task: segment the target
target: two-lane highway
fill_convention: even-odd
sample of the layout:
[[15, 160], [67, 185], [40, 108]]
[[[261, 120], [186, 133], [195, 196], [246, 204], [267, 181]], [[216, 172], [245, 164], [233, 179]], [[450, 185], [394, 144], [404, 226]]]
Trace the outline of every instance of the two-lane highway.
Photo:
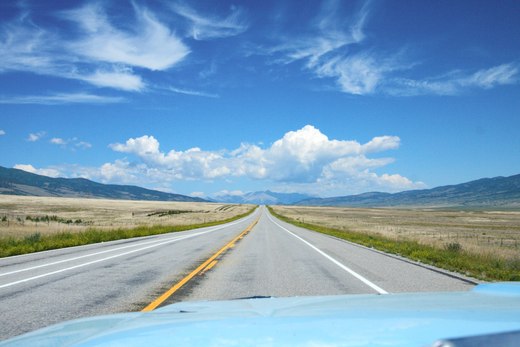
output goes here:
[[237, 248], [221, 259], [220, 264], [206, 274], [204, 279], [182, 300], [215, 300], [257, 296], [290, 296], [352, 294], [382, 294], [404, 292], [469, 290], [474, 284], [464, 279], [453, 277], [441, 271], [427, 267], [322, 234], [296, 227], [275, 218], [263, 207], [262, 216], [251, 234], [242, 240]]
[[[470, 281], [455, 277], [391, 256], [282, 222], [271, 216], [265, 207], [261, 207], [252, 215], [240, 221], [220, 226], [158, 236], [112, 242], [8, 258], [0, 260], [0, 303], [3, 311], [0, 320], [0, 338], [9, 337], [63, 320], [115, 312], [140, 310], [185, 277], [219, 250], [224, 250], [203, 273], [198, 275], [162, 304], [183, 300], [217, 300], [256, 296], [286, 296], [352, 294], [364, 293], [383, 294], [401, 292], [467, 290], [473, 285]], [[256, 220], [257, 224], [241, 240], [233, 240]]]
[[224, 225], [188, 231], [141, 238], [137, 238], [50, 251], [0, 259], [0, 340], [65, 320], [110, 313], [140, 310], [162, 292], [248, 227], [260, 215], [258, 211], [246, 218]]

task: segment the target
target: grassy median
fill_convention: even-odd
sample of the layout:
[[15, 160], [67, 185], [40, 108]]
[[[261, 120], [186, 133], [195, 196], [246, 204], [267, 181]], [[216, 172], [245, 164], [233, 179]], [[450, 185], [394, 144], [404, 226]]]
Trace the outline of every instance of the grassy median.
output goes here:
[[272, 207], [268, 207], [270, 212], [278, 218], [294, 225], [346, 240], [385, 252], [402, 256], [417, 261], [483, 280], [492, 281], [520, 281], [520, 259], [505, 259], [488, 254], [476, 254], [465, 251], [458, 242], [452, 242], [440, 248], [410, 240], [397, 240], [381, 235], [362, 233], [351, 230], [339, 229], [312, 224], [286, 217], [275, 212]]

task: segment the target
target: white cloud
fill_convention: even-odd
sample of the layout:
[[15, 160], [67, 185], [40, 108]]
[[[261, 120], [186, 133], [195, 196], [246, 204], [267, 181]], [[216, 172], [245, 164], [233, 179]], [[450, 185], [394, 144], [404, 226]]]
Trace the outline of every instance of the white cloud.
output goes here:
[[84, 141], [80, 141], [76, 143], [75, 142], [75, 147], [82, 149], [88, 149], [92, 147], [92, 144], [88, 142]]
[[30, 133], [28, 136], [27, 141], [31, 142], [35, 142], [40, 140], [40, 139], [46, 135], [46, 132], [42, 131], [35, 133]]
[[[0, 72], [11, 71], [26, 71], [38, 74], [85, 81], [97, 87], [107, 87], [127, 91], [141, 91], [147, 87], [141, 76], [132, 71], [131, 67], [138, 67], [153, 70], [166, 70], [185, 59], [190, 50], [174, 32], [161, 22], [147, 8], [140, 8], [134, 3], [134, 18], [128, 18], [129, 25], [123, 28], [117, 27], [107, 15], [102, 2], [72, 10], [64, 11], [56, 17], [75, 23], [76, 27], [73, 31], [76, 37], [66, 37], [56, 34], [60, 31], [49, 27], [40, 27], [33, 23], [30, 8], [10, 22], [0, 23]], [[21, 99], [3, 97], [1, 103], [34, 103]]]
[[466, 71], [454, 71], [435, 78], [412, 78], [400, 76], [400, 72], [406, 71], [408, 75], [417, 75], [418, 71], [414, 69], [420, 63], [408, 61], [405, 48], [395, 50], [390, 54], [378, 50], [364, 33], [372, 4], [369, 0], [352, 18], [341, 14], [342, 1], [324, 1], [314, 20], [302, 24], [302, 30], [305, 34], [287, 36], [281, 33], [277, 36], [283, 42], [266, 50], [268, 54], [274, 57], [274, 62], [284, 64], [300, 62], [304, 68], [319, 78], [334, 79], [340, 91], [348, 94], [361, 95], [379, 94], [397, 96], [436, 95], [456, 95], [472, 89], [489, 89], [503, 85], [514, 84], [519, 81], [519, 64], [515, 62], [482, 69], [473, 73]]
[[439, 95], [456, 95], [472, 89], [480, 88], [481, 89], [490, 89], [498, 86], [518, 83], [519, 77], [519, 68], [517, 63], [508, 63], [485, 69], [479, 70], [471, 74], [459, 71], [454, 71], [439, 77], [427, 79], [418, 80], [398, 78], [390, 81], [387, 90], [389, 94], [400, 96], [410, 96], [430, 94]]
[[122, 183], [133, 183], [138, 181], [137, 177], [134, 173], [135, 170], [128, 161], [124, 160], [117, 160], [113, 163], [106, 163], [101, 166], [99, 174], [103, 182], [111, 182], [116, 181]]
[[124, 31], [115, 27], [110, 21], [100, 4], [89, 4], [82, 8], [65, 12], [64, 17], [79, 24], [84, 31], [84, 37], [70, 45], [71, 49], [88, 58], [104, 62], [113, 63], [146, 68], [152, 70], [165, 70], [182, 61], [190, 52], [187, 46], [165, 25], [157, 20], [151, 12], [144, 8], [138, 8], [134, 11], [136, 19], [131, 30]]
[[251, 179], [278, 182], [297, 187], [305, 191], [337, 193], [341, 191], [348, 192], [361, 187], [390, 191], [420, 187], [425, 186], [419, 182], [413, 182], [403, 176], [387, 173], [377, 174], [375, 170], [381, 170], [393, 162], [395, 158], [368, 158], [368, 154], [398, 149], [401, 140], [396, 136], [378, 136], [364, 144], [351, 140], [341, 140], [331, 139], [310, 124], [298, 130], [287, 132], [284, 136], [265, 149], [253, 144], [243, 144], [235, 150], [205, 151], [199, 148], [194, 148], [184, 151], [171, 150], [167, 152], [161, 151], [159, 141], [153, 136], [146, 135], [141, 137], [128, 139], [125, 143], [117, 143], [109, 145], [114, 151], [136, 155], [140, 162], [132, 165], [127, 161], [104, 164], [104, 179], [112, 180], [119, 176], [126, 181], [140, 177], [146, 177], [148, 181], [159, 180], [172, 182], [179, 180], [203, 180], [230, 179], [242, 177]]
[[0, 129], [0, 136], [6, 135], [6, 132], [4, 130]]
[[47, 31], [27, 21], [26, 16], [21, 16], [12, 22], [0, 25], [0, 72], [11, 70], [29, 71], [39, 73], [44, 73], [56, 69], [57, 61], [61, 58], [56, 55], [54, 42], [58, 39]]
[[119, 103], [125, 101], [125, 99], [121, 97], [115, 97], [95, 95], [94, 94], [80, 93], [65, 94], [59, 93], [61, 94], [49, 95], [6, 96], [0, 96], [0, 104], [29, 104], [52, 105], [78, 103], [99, 104]]
[[58, 145], [65, 149], [69, 149], [73, 151], [77, 149], [81, 149], [85, 150], [90, 148], [93, 146], [89, 143], [84, 141], [80, 141], [77, 137], [66, 139], [55, 137], [49, 141], [51, 144]]
[[50, 141], [50, 143], [58, 145], [66, 145], [67, 143], [64, 139], [60, 138], [52, 138]]
[[179, 15], [190, 21], [189, 36], [197, 40], [206, 40], [218, 38], [222, 38], [239, 35], [248, 29], [248, 25], [244, 17], [243, 11], [237, 7], [232, 7], [231, 12], [226, 18], [219, 18], [201, 15], [196, 11], [185, 4], [172, 4], [172, 10]]
[[303, 36], [289, 38], [282, 44], [269, 49], [270, 53], [283, 53], [285, 56], [278, 61], [285, 63], [290, 63], [295, 61], [304, 60], [307, 68], [313, 70], [320, 64], [321, 60], [343, 47], [361, 42], [365, 37], [363, 32], [363, 28], [368, 12], [368, 2], [354, 17], [346, 18], [340, 14], [339, 9], [341, 2], [335, 1], [324, 2], [320, 11], [311, 25], [311, 32]]
[[140, 91], [145, 88], [145, 84], [140, 76], [133, 74], [130, 69], [119, 69], [119, 71], [104, 71], [98, 70], [94, 73], [90, 75], [78, 75], [78, 79], [80, 79], [99, 87], [108, 87], [121, 90], [128, 91]]
[[358, 95], [364, 95], [374, 93], [376, 89], [382, 82], [386, 78], [386, 74], [398, 68], [387, 62], [383, 62], [365, 53], [361, 54], [349, 56], [343, 58], [337, 57], [332, 58], [316, 66], [315, 71], [318, 77], [328, 77], [335, 78], [342, 91], [346, 93]]
[[213, 98], [218, 98], [219, 96], [220, 95], [198, 91], [183, 89], [172, 87], [170, 87], [167, 89], [175, 93], [188, 95], [195, 96], [199, 96]]
[[58, 177], [61, 175], [59, 170], [53, 168], [39, 169], [38, 169], [33, 166], [29, 164], [17, 164], [13, 167], [16, 169], [22, 170], [28, 172], [40, 175], [51, 177]]
[[222, 190], [212, 195], [216, 196], [214, 197], [225, 196], [242, 196], [246, 193], [240, 190], [231, 190], [233, 191], [226, 190]]

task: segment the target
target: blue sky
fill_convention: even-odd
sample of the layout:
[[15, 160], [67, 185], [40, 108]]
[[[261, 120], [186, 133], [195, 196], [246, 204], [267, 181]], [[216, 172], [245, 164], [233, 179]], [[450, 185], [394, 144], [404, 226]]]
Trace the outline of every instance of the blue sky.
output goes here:
[[269, 189], [281, 192], [298, 192], [321, 196], [335, 196], [374, 191], [397, 191], [459, 183], [483, 177], [509, 176], [520, 172], [520, 1], [506, 1], [239, 1], [0, 1], [0, 165], [52, 176], [83, 177], [105, 183], [130, 184], [200, 197]]

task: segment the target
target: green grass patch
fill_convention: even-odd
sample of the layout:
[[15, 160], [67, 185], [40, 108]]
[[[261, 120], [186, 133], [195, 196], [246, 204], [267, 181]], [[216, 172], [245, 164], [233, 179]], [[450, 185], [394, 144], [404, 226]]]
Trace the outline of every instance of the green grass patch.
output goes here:
[[278, 218], [293, 225], [322, 233], [385, 252], [398, 255], [427, 264], [452, 271], [483, 280], [492, 281], [520, 281], [520, 258], [514, 261], [510, 261], [489, 255], [481, 255], [467, 252], [457, 243], [451, 243], [447, 245], [442, 249], [435, 247], [418, 243], [412, 240], [394, 240], [381, 235], [366, 234], [348, 230], [341, 230], [303, 222], [286, 217], [275, 212], [272, 208], [268, 206], [269, 211]]
[[45, 235], [38, 233], [34, 233], [21, 239], [16, 239], [12, 237], [4, 238], [0, 238], [0, 257], [5, 257], [42, 251], [109, 241], [162, 234], [167, 233], [183, 231], [212, 226], [228, 223], [239, 219], [251, 214], [257, 208], [255, 207], [243, 214], [223, 220], [191, 225], [167, 226], [163, 225], [149, 226], [140, 226], [135, 228], [108, 230], [91, 229], [81, 232], [67, 232]]

